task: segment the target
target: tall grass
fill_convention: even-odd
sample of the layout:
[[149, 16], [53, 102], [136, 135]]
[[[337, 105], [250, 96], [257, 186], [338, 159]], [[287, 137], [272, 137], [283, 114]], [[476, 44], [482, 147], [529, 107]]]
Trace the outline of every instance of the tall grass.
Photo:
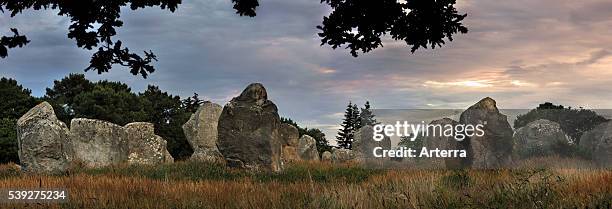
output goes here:
[[558, 169], [486, 170], [372, 170], [349, 165], [337, 166], [325, 163], [310, 163], [293, 165], [278, 173], [250, 172], [197, 162], [179, 162], [179, 163], [156, 166], [131, 166], [125, 165], [96, 169], [74, 169], [62, 175], [35, 175], [23, 174], [16, 170], [14, 165], [0, 166], [0, 188], [14, 188], [61, 187], [69, 189], [69, 201], [61, 204], [24, 204], [0, 205], [0, 207], [55, 208], [586, 208], [612, 208], [612, 171], [591, 169]]

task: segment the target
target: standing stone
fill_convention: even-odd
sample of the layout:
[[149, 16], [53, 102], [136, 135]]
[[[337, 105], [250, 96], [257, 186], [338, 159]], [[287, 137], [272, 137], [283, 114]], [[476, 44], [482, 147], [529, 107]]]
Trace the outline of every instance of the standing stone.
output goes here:
[[514, 137], [515, 145], [514, 149], [519, 158], [525, 158], [533, 156], [544, 156], [558, 154], [562, 153], [555, 153], [554, 146], [563, 145], [569, 146], [570, 140], [568, 136], [563, 131], [558, 123], [544, 119], [540, 119], [531, 122], [515, 131]]
[[342, 149], [332, 148], [332, 158], [331, 156], [332, 163], [340, 164], [343, 163], [353, 163], [357, 162], [355, 160], [356, 156], [354, 152], [352, 150], [346, 149]]
[[326, 151], [322, 153], [321, 160], [323, 161], [330, 162], [332, 159], [332, 153], [328, 151]]
[[128, 164], [136, 164], [155, 165], [167, 162], [173, 162], [173, 158], [169, 154], [167, 150], [167, 141], [154, 133], [154, 124], [143, 122], [133, 122], [135, 123], [130, 123], [124, 126], [124, 128], [128, 145]]
[[596, 127], [591, 130], [583, 134], [578, 145], [582, 148], [590, 152], [591, 153], [591, 157], [599, 166], [608, 168], [612, 168], [612, 122], [607, 122], [596, 126]]
[[22, 167], [27, 171], [33, 172], [52, 173], [65, 171], [69, 165], [71, 152], [68, 138], [68, 130], [65, 124], [58, 120], [51, 105], [47, 102], [43, 102], [30, 110], [17, 121], [17, 136], [19, 149], [18, 153]]
[[76, 118], [71, 121], [70, 129], [71, 141], [73, 146], [74, 154], [74, 160], [81, 163], [87, 167], [102, 167], [127, 162], [129, 151], [127, 139], [129, 139], [123, 127], [112, 123], [100, 120], [80, 118]]
[[316, 145], [316, 140], [310, 136], [308, 135], [304, 135], [299, 139], [298, 152], [299, 150], [299, 155], [302, 160], [309, 161], [319, 161], [319, 157], [318, 152]]
[[[356, 151], [355, 152], [357, 162], [364, 163], [370, 166], [381, 166], [384, 161], [390, 159], [380, 158], [376, 158], [373, 151], [376, 147], [380, 147], [384, 150], [390, 150], [391, 146], [391, 141], [388, 136], [384, 136], [382, 140], [378, 141], [374, 140], [374, 131], [372, 125], [367, 125], [360, 128], [355, 134], [354, 141], [352, 145], [352, 150]], [[378, 152], [382, 154], [382, 150]]]
[[192, 147], [194, 151], [190, 159], [193, 160], [224, 164], [225, 160], [219, 151], [217, 146], [218, 138], [218, 132], [217, 130], [219, 118], [223, 109], [220, 105], [210, 102], [204, 102], [198, 109], [182, 127], [187, 140]]
[[248, 86], [239, 96], [232, 99], [228, 104], [224, 106], [219, 122], [218, 129], [219, 133], [218, 146], [219, 150], [225, 158], [228, 166], [260, 170], [281, 171], [281, 151], [282, 139], [279, 131], [281, 124], [276, 105], [272, 101], [268, 100], [266, 90], [262, 84], [255, 83]]
[[[463, 141], [458, 140], [453, 136], [445, 136], [444, 130], [454, 130], [454, 127], [460, 123], [449, 118], [442, 118], [444, 119], [435, 120], [430, 123], [427, 130], [428, 136], [423, 137], [423, 146], [430, 150], [436, 149], [445, 150], [464, 150], [469, 153], [469, 145]], [[452, 157], [447, 158], [432, 158], [426, 159], [427, 164], [433, 168], [464, 168], [469, 166], [470, 162], [470, 158]]]
[[294, 126], [290, 124], [282, 123], [281, 125], [280, 132], [283, 144], [286, 146], [292, 146], [297, 147], [298, 145], [299, 137], [299, 133], [298, 129]]
[[298, 153], [298, 149], [299, 133], [297, 128], [290, 124], [283, 123], [281, 125], [280, 132], [282, 140], [282, 152], [281, 156], [283, 163], [295, 162], [300, 160], [300, 157]]
[[283, 148], [282, 146], [282, 151], [281, 158], [283, 163], [288, 163], [301, 161], [302, 160], [298, 153], [298, 149], [297, 147], [289, 146], [284, 146]]
[[500, 113], [496, 105], [495, 100], [487, 97], [470, 107], [461, 114], [460, 119], [460, 123], [465, 125], [470, 124], [475, 126], [479, 124], [484, 124], [484, 135], [470, 137], [464, 140], [469, 146], [468, 154], [471, 159], [471, 166], [474, 168], [498, 168], [506, 165], [510, 163], [513, 149], [513, 131], [507, 120], [507, 116]]

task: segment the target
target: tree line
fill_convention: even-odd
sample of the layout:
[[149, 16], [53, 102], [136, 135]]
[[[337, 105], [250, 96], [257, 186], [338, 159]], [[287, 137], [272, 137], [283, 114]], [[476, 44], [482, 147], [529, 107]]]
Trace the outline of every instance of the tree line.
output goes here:
[[[122, 125], [133, 122], [149, 122], [154, 124], [156, 134], [163, 137], [168, 143], [168, 150], [175, 159], [181, 160], [189, 158], [193, 152], [183, 133], [182, 126], [204, 101], [195, 92], [193, 96], [185, 98], [171, 94], [154, 85], [149, 85], [144, 92], [134, 93], [128, 85], [120, 82], [104, 80], [94, 82], [89, 80], [82, 74], [70, 74], [60, 80], [56, 80], [51, 88], [46, 88], [45, 96], [39, 97], [34, 97], [29, 89], [25, 88], [12, 78], [0, 78], [0, 106], [0, 163], [19, 162], [16, 127], [17, 120], [31, 108], [43, 101], [49, 102], [53, 107], [58, 118], [69, 126], [72, 118], [87, 118], [104, 120], [115, 124]], [[308, 134], [314, 137], [318, 143], [327, 144], [324, 133], [317, 129], [307, 129], [299, 128], [301, 134]], [[289, 118], [284, 121], [300, 127]]]

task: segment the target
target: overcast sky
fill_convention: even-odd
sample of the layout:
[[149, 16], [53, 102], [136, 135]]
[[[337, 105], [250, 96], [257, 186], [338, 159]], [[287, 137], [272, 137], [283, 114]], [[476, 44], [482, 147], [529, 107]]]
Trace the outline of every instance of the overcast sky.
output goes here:
[[[117, 67], [105, 74], [85, 73], [90, 80], [105, 79], [124, 82], [130, 85], [134, 91], [142, 91], [149, 84], [157, 85], [164, 90], [183, 97], [197, 93], [214, 102], [224, 104], [250, 83], [261, 82], [267, 88], [269, 98], [277, 104], [281, 115], [291, 117], [304, 126], [322, 128], [332, 142], [346, 105], [350, 100], [362, 105], [368, 99], [375, 108], [464, 108], [487, 96], [494, 98], [500, 108], [531, 108], [544, 101], [550, 101], [568, 106], [595, 108], [612, 108], [612, 8], [612, 2], [604, 0], [525, 0], [503, 1], [479, 0], [458, 0], [459, 12], [468, 13], [465, 23], [470, 33], [456, 36], [455, 41], [435, 50], [420, 50], [413, 55], [403, 42], [385, 41], [384, 47], [356, 58], [351, 57], [347, 50], [321, 46], [316, 27], [330, 9], [316, 0], [262, 0], [256, 18], [240, 17], [234, 14], [230, 0], [206, 0], [201, 1], [184, 1], [175, 13], [156, 8], [134, 11], [125, 8], [121, 18], [125, 23], [117, 36], [133, 51], [152, 50], [160, 60], [154, 64], [158, 70], [147, 79], [129, 74], [127, 69]], [[37, 96], [43, 95], [45, 88], [72, 72], [82, 73], [87, 66], [92, 52], [77, 48], [75, 42], [66, 36], [69, 19], [57, 16], [55, 11], [28, 11], [14, 18], [0, 13], [0, 34], [9, 34], [9, 27], [17, 27], [33, 41], [26, 48], [10, 50], [8, 58], [0, 60], [0, 76], [15, 78]]]

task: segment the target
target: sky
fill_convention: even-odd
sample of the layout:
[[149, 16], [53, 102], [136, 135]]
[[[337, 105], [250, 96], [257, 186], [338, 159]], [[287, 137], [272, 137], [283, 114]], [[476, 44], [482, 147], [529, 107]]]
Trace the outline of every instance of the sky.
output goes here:
[[84, 72], [92, 52], [77, 48], [75, 41], [67, 38], [68, 18], [59, 16], [54, 10], [27, 11], [13, 18], [6, 14], [0, 14], [0, 34], [8, 34], [11, 27], [16, 27], [32, 41], [25, 48], [9, 50], [9, 58], [0, 59], [0, 76], [15, 78], [36, 96], [42, 96], [46, 88], [70, 73], [84, 73], [89, 80], [105, 79], [127, 83], [136, 92], [143, 91], [149, 83], [183, 98], [196, 92], [206, 99], [223, 105], [252, 82], [261, 82], [267, 88], [269, 97], [278, 107], [281, 116], [290, 117], [303, 126], [322, 129], [332, 142], [348, 101], [362, 105], [368, 99], [374, 108], [384, 109], [439, 108], [465, 108], [487, 96], [496, 100], [499, 108], [513, 109], [532, 108], [545, 101], [576, 107], [597, 108], [612, 108], [612, 12], [612, 1], [600, 0], [571, 1], [567, 0], [517, 0], [511, 1], [457, 0], [458, 12], [469, 14], [464, 22], [470, 31], [466, 34], [456, 35], [454, 40], [441, 48], [420, 50], [413, 54], [403, 42], [385, 39], [383, 47], [355, 58], [346, 49], [321, 46], [316, 27], [331, 9], [317, 0], [262, 0], [256, 18], [236, 16], [230, 0], [207, 0], [202, 1], [184, 1], [175, 13], [155, 8], [134, 11], [124, 8], [121, 19], [125, 22], [117, 36], [133, 51], [152, 50], [160, 60], [154, 64], [157, 70], [146, 79], [131, 75], [127, 69], [115, 66], [109, 73]]

